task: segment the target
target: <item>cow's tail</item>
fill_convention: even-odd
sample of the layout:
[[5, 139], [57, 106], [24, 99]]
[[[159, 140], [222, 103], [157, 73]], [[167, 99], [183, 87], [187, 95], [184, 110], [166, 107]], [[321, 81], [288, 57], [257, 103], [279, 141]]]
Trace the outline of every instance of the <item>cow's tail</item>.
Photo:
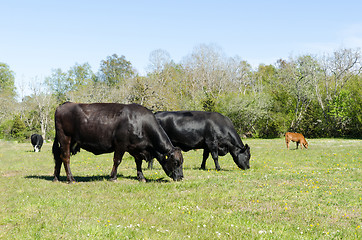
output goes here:
[[56, 135], [53, 144], [52, 148], [52, 152], [54, 157], [55, 166], [54, 171], [54, 180], [52, 181], [58, 181], [60, 176], [60, 171], [62, 163], [61, 154], [61, 150], [60, 145], [58, 141], [57, 134]]
[[52, 148], [52, 151], [54, 158], [55, 163], [61, 162], [61, 157], [60, 159], [61, 151], [57, 136], [56, 134], [55, 137]]

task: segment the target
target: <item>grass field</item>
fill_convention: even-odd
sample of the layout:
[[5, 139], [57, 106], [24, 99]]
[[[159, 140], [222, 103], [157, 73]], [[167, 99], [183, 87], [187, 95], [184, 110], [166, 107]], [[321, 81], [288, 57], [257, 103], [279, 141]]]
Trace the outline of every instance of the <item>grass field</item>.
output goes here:
[[136, 167], [133, 158], [127, 155], [119, 167], [118, 182], [107, 181], [113, 163], [111, 154], [96, 156], [83, 150], [71, 158], [71, 168], [77, 183], [67, 185], [63, 166], [61, 173], [62, 182], [52, 183], [52, 177], [54, 165], [51, 152], [51, 144], [47, 142], [40, 153], [33, 153], [31, 144], [20, 144], [0, 141], [0, 239], [362, 239], [362, 140], [328, 139], [307, 139], [309, 143], [309, 150], [294, 150], [295, 144], [291, 144], [291, 150], [287, 150], [283, 139], [248, 139], [243, 141], [251, 146], [251, 168], [246, 171], [238, 169], [230, 155], [220, 158], [221, 171], [215, 171], [213, 160], [209, 158], [206, 171], [199, 170], [203, 151], [191, 151], [184, 154], [184, 181], [174, 182], [168, 178], [157, 162], [153, 170], [143, 170], [148, 183], [139, 183], [136, 179]]

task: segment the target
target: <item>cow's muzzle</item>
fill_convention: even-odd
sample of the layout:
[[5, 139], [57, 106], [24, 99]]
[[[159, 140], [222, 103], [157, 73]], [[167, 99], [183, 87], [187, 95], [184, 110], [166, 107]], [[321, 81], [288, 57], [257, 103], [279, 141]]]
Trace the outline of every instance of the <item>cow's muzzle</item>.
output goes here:
[[172, 173], [170, 177], [175, 181], [180, 181], [182, 180], [184, 176], [183, 177], [183, 172], [182, 168], [179, 168], [177, 169]]

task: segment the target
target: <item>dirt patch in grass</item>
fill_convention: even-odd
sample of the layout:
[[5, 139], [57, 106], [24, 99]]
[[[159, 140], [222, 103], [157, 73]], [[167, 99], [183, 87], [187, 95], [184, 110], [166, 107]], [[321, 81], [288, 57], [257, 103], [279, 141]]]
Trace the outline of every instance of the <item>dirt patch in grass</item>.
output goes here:
[[21, 172], [17, 171], [9, 171], [11, 172], [6, 172], [2, 174], [2, 177], [12, 177], [17, 176], [21, 174]]

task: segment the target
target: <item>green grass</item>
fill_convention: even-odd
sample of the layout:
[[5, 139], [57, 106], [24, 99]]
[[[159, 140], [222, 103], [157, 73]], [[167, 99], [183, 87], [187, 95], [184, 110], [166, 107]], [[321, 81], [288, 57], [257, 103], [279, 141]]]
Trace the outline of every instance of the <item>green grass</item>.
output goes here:
[[220, 158], [221, 171], [215, 172], [213, 160], [209, 158], [206, 171], [199, 170], [203, 151], [191, 151], [184, 154], [184, 180], [180, 182], [172, 182], [157, 163], [153, 170], [143, 170], [148, 183], [139, 183], [136, 179], [135, 161], [127, 154], [119, 167], [118, 182], [109, 182], [108, 178], [112, 165], [112, 154], [96, 156], [83, 150], [71, 158], [71, 168], [77, 183], [67, 185], [63, 166], [61, 173], [62, 182], [52, 183], [52, 177], [54, 165], [51, 152], [51, 144], [47, 143], [40, 153], [34, 153], [30, 144], [19, 144], [0, 141], [0, 239], [362, 239], [362, 177], [361, 173], [362, 159], [362, 140], [326, 139], [308, 139], [309, 150], [294, 150], [295, 144], [290, 145], [292, 150], [287, 150], [283, 139], [262, 140], [248, 139], [243, 141], [251, 146], [251, 169], [244, 171], [237, 168], [230, 155]]

